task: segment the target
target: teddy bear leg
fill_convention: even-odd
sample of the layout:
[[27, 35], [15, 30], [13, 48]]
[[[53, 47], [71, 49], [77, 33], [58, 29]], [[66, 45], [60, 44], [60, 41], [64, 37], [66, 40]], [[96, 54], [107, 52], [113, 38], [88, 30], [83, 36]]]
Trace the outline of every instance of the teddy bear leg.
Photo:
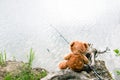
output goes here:
[[62, 61], [61, 63], [60, 61], [59, 68], [60, 69], [65, 69], [69, 66], [67, 66], [67, 62], [66, 61]]

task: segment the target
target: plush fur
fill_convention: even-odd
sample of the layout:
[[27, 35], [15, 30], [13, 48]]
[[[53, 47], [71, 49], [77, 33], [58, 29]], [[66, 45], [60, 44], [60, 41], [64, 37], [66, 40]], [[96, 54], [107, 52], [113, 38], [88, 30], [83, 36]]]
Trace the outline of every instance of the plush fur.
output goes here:
[[88, 64], [88, 60], [86, 56], [85, 55], [86, 51], [87, 53], [88, 48], [88, 44], [83, 42], [77, 41], [73, 41], [70, 45], [71, 53], [70, 53], [66, 56], [64, 57], [65, 61], [63, 61], [59, 64], [59, 68], [62, 69], [70, 68], [71, 70], [76, 71], [81, 71], [83, 69], [84, 65], [84, 64]]

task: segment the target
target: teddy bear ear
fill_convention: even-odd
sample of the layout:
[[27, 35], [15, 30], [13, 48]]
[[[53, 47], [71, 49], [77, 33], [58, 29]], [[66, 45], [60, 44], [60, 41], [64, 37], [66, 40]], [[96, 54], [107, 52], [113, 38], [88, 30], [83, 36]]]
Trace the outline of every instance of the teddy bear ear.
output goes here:
[[74, 47], [73, 46], [75, 43], [76, 42], [72, 42], [70, 45], [70, 47]]
[[85, 48], [88, 48], [88, 44], [86, 43], [84, 43]]

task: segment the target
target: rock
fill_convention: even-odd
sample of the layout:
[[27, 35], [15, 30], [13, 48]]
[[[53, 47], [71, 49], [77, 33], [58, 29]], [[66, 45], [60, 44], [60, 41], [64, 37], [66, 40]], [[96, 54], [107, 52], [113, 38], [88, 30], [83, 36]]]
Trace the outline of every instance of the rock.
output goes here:
[[[92, 71], [88, 73], [86, 71], [76, 72], [73, 71], [69, 69], [63, 70], [57, 72], [53, 72], [51, 73], [46, 71], [45, 69], [41, 68], [37, 67], [39, 68], [33, 68], [32, 71], [34, 74], [34, 75], [38, 75], [40, 72], [45, 71], [49, 74], [44, 78], [40, 79], [43, 80], [98, 80], [98, 79], [94, 73], [93, 71]], [[0, 66], [0, 80], [4, 80], [5, 74], [9, 72], [13, 74], [18, 74], [21, 70], [22, 68], [23, 70], [23, 65], [26, 63], [14, 61], [7, 61], [6, 64], [6, 66]], [[103, 61], [98, 60], [97, 59], [96, 64], [94, 68], [97, 73], [103, 80], [112, 80], [112, 78], [110, 74], [105, 65], [105, 62]]]
[[[6, 65], [4, 66], [0, 66], [0, 77], [4, 77], [6, 73], [10, 73], [9, 72], [17, 74], [15, 73], [18, 72], [16, 73], [20, 72], [20, 67], [21, 69], [24, 63], [22, 62], [10, 61], [6, 61]], [[0, 78], [0, 80], [1, 80], [1, 79]]]
[[[7, 73], [12, 73], [10, 74], [14, 75], [18, 74], [22, 71], [20, 70], [27, 69], [26, 66], [23, 66], [27, 63], [15, 61], [6, 61], [6, 65], [4, 66], [0, 66], [0, 80], [4, 80], [4, 78]], [[31, 70], [34, 74], [35, 75], [39, 75], [41, 72], [46, 71], [45, 69], [41, 68], [34, 68]]]
[[[73, 71], [69, 69], [67, 69], [65, 70], [52, 73], [49, 73], [46, 77], [41, 79], [42, 80], [99, 80], [96, 76], [94, 72], [92, 71], [88, 73], [86, 71], [76, 72]], [[97, 75], [98, 73], [101, 79], [102, 80], [112, 80], [113, 79], [110, 74], [108, 70], [105, 65], [105, 62], [103, 61], [97, 60], [96, 62], [96, 66], [95, 64], [94, 68], [97, 73]]]

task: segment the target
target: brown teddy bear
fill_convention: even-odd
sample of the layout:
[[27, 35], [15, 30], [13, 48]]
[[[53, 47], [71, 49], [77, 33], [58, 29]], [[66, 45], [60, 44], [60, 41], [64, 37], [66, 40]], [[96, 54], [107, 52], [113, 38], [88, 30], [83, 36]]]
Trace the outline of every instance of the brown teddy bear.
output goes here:
[[83, 42], [77, 41], [73, 41], [70, 45], [71, 53], [70, 53], [66, 56], [64, 57], [65, 61], [63, 61], [59, 64], [59, 68], [62, 69], [70, 68], [71, 70], [76, 71], [81, 71], [83, 68], [85, 63], [86, 65], [88, 62], [88, 60], [86, 56], [84, 55], [88, 49], [88, 44]]

